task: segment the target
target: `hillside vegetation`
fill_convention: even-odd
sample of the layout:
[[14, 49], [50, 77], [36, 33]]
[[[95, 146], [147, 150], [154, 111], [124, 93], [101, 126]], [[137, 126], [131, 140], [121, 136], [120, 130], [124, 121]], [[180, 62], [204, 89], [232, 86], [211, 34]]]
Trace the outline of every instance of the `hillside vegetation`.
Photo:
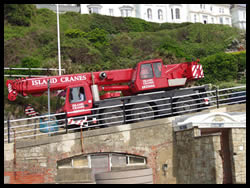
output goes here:
[[[224, 52], [229, 49], [237, 48], [239, 42], [245, 41], [245, 34], [236, 28], [224, 25], [192, 23], [183, 23], [179, 24], [167, 23], [160, 24], [147, 22], [143, 20], [135, 18], [127, 18], [104, 16], [96, 14], [84, 15], [72, 12], [68, 12], [64, 14], [60, 14], [60, 29], [61, 51], [62, 68], [66, 69], [66, 74], [105, 70], [128, 68], [132, 67], [137, 63], [143, 60], [158, 58], [162, 58], [165, 64], [170, 64], [183, 62], [199, 58], [204, 70], [205, 78], [196, 84], [210, 83], [215, 84], [219, 83], [223, 81], [233, 83], [245, 83], [245, 77], [238, 78], [238, 72], [244, 71], [246, 61], [245, 52], [228, 54]], [[35, 67], [58, 68], [57, 27], [56, 13], [46, 9], [36, 9], [34, 5], [17, 5], [9, 4], [4, 6], [4, 67]], [[14, 104], [7, 101], [7, 89], [5, 86], [5, 104], [10, 105]], [[29, 72], [12, 71], [11, 74], [29, 74]], [[32, 74], [44, 74], [44, 72], [37, 71]], [[57, 74], [55, 71], [49, 74]], [[9, 70], [4, 73], [9, 74]]]

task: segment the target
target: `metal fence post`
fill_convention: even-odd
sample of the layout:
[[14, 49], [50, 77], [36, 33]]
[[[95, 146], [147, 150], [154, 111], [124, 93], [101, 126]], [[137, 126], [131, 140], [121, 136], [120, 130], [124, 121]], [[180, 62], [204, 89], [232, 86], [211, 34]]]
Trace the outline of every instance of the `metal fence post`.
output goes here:
[[217, 108], [219, 108], [218, 93], [218, 90], [216, 86], [216, 96]]
[[67, 112], [65, 112], [65, 123], [66, 133], [68, 133], [68, 123]]
[[10, 143], [10, 120], [9, 116], [7, 121], [8, 131], [8, 143]]
[[37, 129], [37, 123], [38, 119], [34, 119], [35, 125], [34, 135], [34, 139], [36, 139]]
[[170, 96], [170, 100], [171, 108], [171, 115], [173, 115], [173, 107], [172, 103], [173, 101], [172, 96]]
[[47, 82], [48, 86], [47, 85], [48, 89], [48, 120], [47, 124], [48, 128], [48, 134], [49, 132], [48, 136], [50, 136], [50, 118], [51, 120], [50, 115], [50, 80], [49, 78]]
[[125, 105], [125, 100], [121, 100], [123, 101], [123, 117], [124, 121], [123, 119], [123, 124], [126, 124], [126, 118]]
[[13, 150], [14, 154], [14, 161], [13, 159], [14, 166], [13, 164], [14, 172], [14, 179], [16, 180], [17, 173], [16, 172], [16, 130], [15, 129], [13, 130], [14, 134], [14, 147], [13, 148], [14, 152]]

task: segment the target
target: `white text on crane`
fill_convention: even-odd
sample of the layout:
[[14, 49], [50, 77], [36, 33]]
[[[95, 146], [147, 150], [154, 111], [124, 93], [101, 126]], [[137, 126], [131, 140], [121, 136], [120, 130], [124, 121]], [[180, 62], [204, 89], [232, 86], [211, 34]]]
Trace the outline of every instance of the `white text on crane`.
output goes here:
[[[59, 79], [60, 83], [63, 83], [72, 82], [86, 80], [86, 76], [84, 75], [79, 75], [75, 76], [65, 76], [58, 78], [52, 78], [50, 80], [50, 84], [53, 84], [58, 83], [58, 79]], [[47, 85], [48, 83], [48, 79], [38, 79], [36, 80], [32, 80], [32, 86], [36, 86]]]

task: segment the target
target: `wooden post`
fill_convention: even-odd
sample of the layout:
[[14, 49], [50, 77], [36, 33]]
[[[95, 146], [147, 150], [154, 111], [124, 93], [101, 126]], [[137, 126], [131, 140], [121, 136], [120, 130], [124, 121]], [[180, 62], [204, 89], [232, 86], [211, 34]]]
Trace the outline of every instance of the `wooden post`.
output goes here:
[[83, 145], [83, 137], [82, 128], [82, 124], [80, 128], [81, 128], [81, 148], [82, 154], [84, 152]]

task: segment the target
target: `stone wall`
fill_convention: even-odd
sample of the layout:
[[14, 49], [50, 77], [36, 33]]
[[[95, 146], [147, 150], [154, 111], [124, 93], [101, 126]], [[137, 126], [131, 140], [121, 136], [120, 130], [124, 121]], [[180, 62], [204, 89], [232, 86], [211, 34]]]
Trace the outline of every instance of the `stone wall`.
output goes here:
[[[72, 133], [44, 138], [38, 140], [20, 141], [16, 143], [16, 163], [12, 151], [13, 147], [13, 143], [5, 145], [6, 149], [4, 153], [5, 157], [4, 164], [4, 175], [9, 177], [9, 183], [56, 183], [57, 175], [60, 174], [57, 170], [57, 161], [77, 155], [94, 153], [111, 152], [123, 153], [142, 156], [147, 158], [147, 167], [152, 169], [153, 173], [153, 179], [154, 183], [176, 183], [175, 173], [173, 173], [175, 165], [173, 159], [173, 141], [172, 118], [163, 119], [119, 126], [83, 132], [83, 153], [82, 150], [80, 133]], [[168, 163], [169, 169], [168, 167], [167, 176], [163, 176], [162, 167], [162, 163]], [[36, 177], [40, 177], [38, 182]]]
[[231, 129], [229, 136], [230, 152], [231, 154], [232, 152], [232, 159], [231, 157], [232, 163], [231, 162], [232, 169], [232, 177], [233, 183], [246, 183], [246, 129], [242, 128], [234, 128], [236, 129]]
[[183, 184], [181, 183], [200, 184], [213, 184], [222, 183], [222, 161], [219, 155], [220, 145], [220, 134], [213, 134], [204, 136], [200, 136], [200, 130], [196, 128], [184, 131], [176, 132], [176, 144], [175, 144], [177, 156], [177, 182]]
[[[197, 128], [192, 129], [183, 131], [176, 132], [176, 141], [175, 146], [177, 155], [177, 164], [176, 168], [178, 169], [176, 177], [176, 181], [179, 183], [193, 183], [208, 184], [212, 183], [221, 184], [226, 182], [230, 182], [234, 184], [242, 183], [246, 183], [246, 128], [214, 129], [206, 129], [202, 135], [202, 130]], [[226, 157], [229, 157], [230, 163], [230, 170], [227, 165], [222, 163], [226, 163]], [[229, 146], [225, 143], [229, 137]], [[225, 147], [228, 147], [228, 153]], [[229, 132], [229, 134], [225, 134], [225, 132]]]
[[[163, 183], [167, 184], [190, 183], [223, 183], [223, 173], [222, 160], [219, 153], [221, 149], [221, 133], [213, 133], [206, 135], [201, 134], [201, 130], [197, 128], [189, 130], [173, 133], [172, 122], [176, 117], [162, 119], [142, 122], [88, 131], [83, 131], [83, 149], [81, 143], [81, 136], [80, 132], [54, 136], [48, 136], [38, 139], [23, 140], [18, 140], [14, 148], [14, 143], [4, 144], [4, 177], [5, 183], [58, 183], [57, 179], [62, 176], [57, 168], [57, 161], [79, 155], [85, 155], [93, 153], [112, 152], [143, 156], [147, 159], [147, 168], [151, 168], [153, 173], [153, 182], [158, 184]], [[246, 159], [245, 155], [246, 149], [246, 133], [244, 128], [232, 129], [229, 132], [229, 141], [232, 164], [232, 175], [233, 183], [246, 183]], [[85, 182], [93, 181], [86, 175]], [[167, 165], [166, 171], [162, 170], [164, 165]], [[16, 154], [13, 153], [15, 147], [16, 149]]]

